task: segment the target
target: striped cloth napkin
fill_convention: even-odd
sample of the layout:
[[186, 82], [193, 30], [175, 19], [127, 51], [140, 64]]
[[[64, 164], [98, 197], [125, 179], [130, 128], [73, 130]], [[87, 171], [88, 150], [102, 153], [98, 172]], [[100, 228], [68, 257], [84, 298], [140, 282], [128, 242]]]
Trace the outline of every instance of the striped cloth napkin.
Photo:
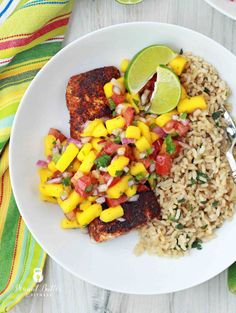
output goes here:
[[0, 3], [0, 154], [0, 267], [0, 312], [6, 312], [9, 310], [33, 289], [36, 283], [33, 277], [36, 269], [42, 270], [46, 259], [46, 254], [37, 243], [29, 232], [22, 219], [18, 211], [11, 188], [8, 165], [8, 142], [15, 113], [23, 95], [33, 78], [46, 62], [60, 49], [64, 35], [69, 19], [73, 0], [2, 0]]

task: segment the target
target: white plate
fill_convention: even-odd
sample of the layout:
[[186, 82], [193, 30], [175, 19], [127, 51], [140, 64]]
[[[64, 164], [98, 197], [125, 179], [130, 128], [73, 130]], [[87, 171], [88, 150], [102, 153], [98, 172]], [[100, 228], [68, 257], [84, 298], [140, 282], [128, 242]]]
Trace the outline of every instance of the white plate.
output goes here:
[[34, 80], [25, 95], [18, 110], [13, 128], [10, 146], [10, 169], [12, 184], [16, 200], [21, 213], [28, 227], [36, 239], [53, 259], [66, 269], [78, 277], [93, 284], [108, 289], [121, 292], [137, 294], [158, 294], [172, 292], [196, 285], [209, 279], [227, 268], [236, 258], [236, 219], [224, 225], [217, 233], [217, 237], [204, 245], [203, 251], [194, 250], [186, 257], [175, 259], [144, 255], [137, 257], [132, 252], [137, 240], [137, 233], [133, 232], [111, 241], [100, 244], [93, 244], [87, 235], [81, 234], [79, 230], [62, 230], [59, 226], [62, 213], [57, 206], [44, 203], [39, 200], [37, 188], [38, 179], [35, 161], [43, 157], [43, 137], [51, 126], [60, 129], [69, 135], [69, 118], [65, 101], [65, 90], [68, 80], [72, 75], [106, 65], [118, 65], [122, 58], [131, 58], [137, 51], [151, 44], [165, 44], [179, 51], [181, 48], [192, 51], [196, 54], [202, 56], [217, 67], [222, 77], [227, 80], [233, 92], [231, 102], [236, 103], [236, 87], [235, 83], [236, 59], [228, 50], [212, 40], [198, 33], [178, 26], [158, 23], [140, 23], [136, 22], [109, 27], [89, 34], [73, 42], [58, 53], [40, 72]]
[[224, 0], [205, 0], [207, 3], [223, 14], [235, 20], [236, 20], [236, 1]]

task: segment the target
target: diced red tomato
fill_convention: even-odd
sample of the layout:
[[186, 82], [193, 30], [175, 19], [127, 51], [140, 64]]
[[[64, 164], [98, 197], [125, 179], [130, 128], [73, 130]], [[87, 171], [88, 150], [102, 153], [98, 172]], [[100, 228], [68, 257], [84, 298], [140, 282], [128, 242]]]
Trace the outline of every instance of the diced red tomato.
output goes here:
[[152, 154], [149, 156], [153, 159], [157, 159], [156, 158], [158, 154], [161, 150], [163, 143], [163, 139], [159, 139], [157, 140], [152, 144], [154, 148], [154, 150]]
[[108, 182], [111, 177], [108, 173], [104, 172], [104, 173], [100, 175], [102, 176], [100, 176], [102, 180], [103, 183], [108, 183]]
[[147, 170], [149, 168], [151, 164], [151, 160], [149, 158], [145, 158], [140, 160], [144, 165]]
[[128, 126], [132, 124], [134, 117], [134, 113], [135, 113], [133, 108], [129, 107], [128, 108], [123, 111], [125, 112], [122, 112], [123, 117], [124, 117], [126, 122], [126, 126]]
[[86, 191], [86, 187], [87, 188], [90, 186], [95, 184], [96, 183], [96, 179], [90, 175], [83, 175], [83, 176], [79, 178], [75, 184], [75, 191], [81, 195], [83, 197], [87, 197], [90, 193], [91, 195], [92, 190], [88, 191]]
[[53, 135], [57, 140], [58, 138], [60, 142], [63, 142], [66, 138], [67, 137], [63, 135], [65, 134], [62, 134], [59, 130], [52, 128], [51, 127], [48, 134], [51, 135]]
[[118, 183], [121, 179], [121, 177], [114, 177], [109, 187], [111, 187]]
[[123, 146], [110, 141], [108, 141], [105, 145], [103, 149], [103, 152], [106, 154], [111, 155], [117, 152], [117, 150], [121, 147]]
[[135, 159], [135, 157], [133, 153], [133, 149], [127, 144], [123, 146], [125, 146], [125, 154], [124, 154], [128, 159], [129, 157], [130, 161], [134, 161]]
[[179, 121], [170, 120], [163, 128], [164, 131], [169, 134], [171, 133], [175, 133], [175, 132], [181, 137], [185, 136], [189, 130], [190, 126], [189, 125], [185, 125]]
[[163, 144], [161, 148], [160, 154], [161, 152], [161, 154], [165, 153], [169, 154], [172, 158], [174, 158], [178, 155], [179, 155], [180, 152], [182, 147], [181, 146], [177, 140], [173, 140], [172, 138], [174, 145], [175, 143], [175, 151], [172, 153], [168, 153], [166, 150], [166, 145], [164, 142]]
[[71, 221], [75, 220], [76, 216], [77, 209], [74, 209], [73, 211], [66, 213], [65, 214], [66, 218]]
[[172, 164], [172, 159], [170, 155], [166, 153], [161, 153], [163, 154], [159, 154], [156, 159], [156, 170], [157, 174], [164, 175], [168, 175], [170, 172]]
[[124, 103], [126, 98], [125, 95], [121, 94], [122, 95], [113, 94], [111, 98], [117, 106], [119, 104], [121, 103]]
[[127, 201], [128, 197], [126, 195], [122, 195], [120, 198], [116, 199], [114, 199], [106, 198], [106, 201], [109, 207], [114, 207], [119, 205]]
[[143, 184], [139, 184], [137, 190], [139, 192], [147, 191], [150, 190], [149, 187]]

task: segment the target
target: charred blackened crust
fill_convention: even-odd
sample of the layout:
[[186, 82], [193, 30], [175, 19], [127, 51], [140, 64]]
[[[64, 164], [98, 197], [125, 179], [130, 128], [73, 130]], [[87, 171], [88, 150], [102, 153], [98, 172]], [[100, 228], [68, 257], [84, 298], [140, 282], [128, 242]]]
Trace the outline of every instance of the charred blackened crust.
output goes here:
[[130, 231], [130, 230], [138, 228], [146, 224], [149, 220], [160, 217], [160, 207], [158, 203], [155, 195], [153, 191], [140, 192], [138, 201], [132, 202], [127, 202], [122, 205], [124, 212], [123, 221], [119, 221], [117, 220], [107, 223], [102, 222], [99, 218], [97, 218], [89, 224], [88, 229], [89, 234], [91, 238], [97, 242], [100, 242], [115, 238]]
[[66, 93], [66, 98], [67, 106], [69, 110], [70, 114], [70, 123], [71, 137], [78, 139], [81, 127], [86, 121], [107, 116], [111, 114], [108, 101], [104, 93], [103, 86], [113, 78], [119, 78], [120, 76], [119, 70], [116, 67], [110, 66], [96, 69], [83, 73], [71, 77], [68, 83]]

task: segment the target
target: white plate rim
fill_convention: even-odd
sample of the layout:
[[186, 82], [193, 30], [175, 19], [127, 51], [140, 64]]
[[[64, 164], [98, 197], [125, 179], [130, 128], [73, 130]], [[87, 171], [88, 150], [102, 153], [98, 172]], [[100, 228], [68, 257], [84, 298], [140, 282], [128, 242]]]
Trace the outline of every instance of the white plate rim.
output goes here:
[[[228, 12], [229, 11], [225, 9], [214, 3], [213, 0], [206, 0], [204, 1], [216, 10], [223, 14], [224, 15], [234, 20], [236, 20], [236, 14], [234, 15]], [[236, 1], [235, 4], [236, 6]]]

